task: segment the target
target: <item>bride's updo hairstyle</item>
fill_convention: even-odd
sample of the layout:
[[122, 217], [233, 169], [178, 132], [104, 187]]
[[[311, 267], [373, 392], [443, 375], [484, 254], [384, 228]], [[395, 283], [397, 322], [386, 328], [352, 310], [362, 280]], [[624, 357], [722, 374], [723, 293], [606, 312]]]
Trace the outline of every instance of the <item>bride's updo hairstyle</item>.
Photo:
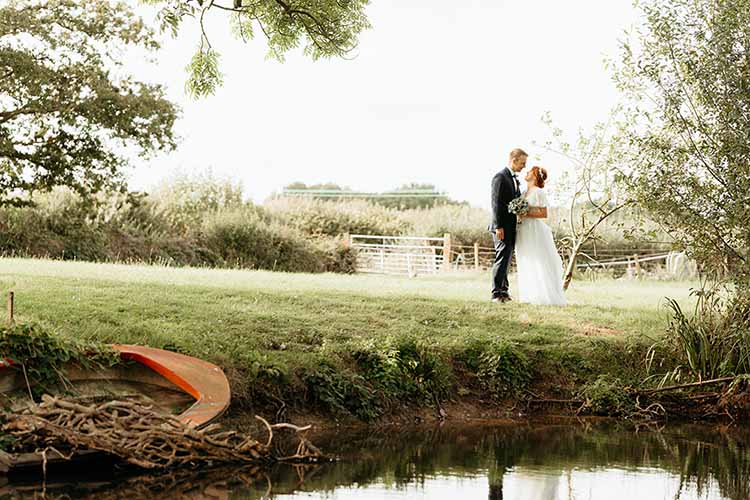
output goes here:
[[546, 169], [539, 166], [535, 166], [531, 168], [531, 172], [534, 177], [535, 182], [536, 186], [540, 188], [544, 188], [548, 175]]

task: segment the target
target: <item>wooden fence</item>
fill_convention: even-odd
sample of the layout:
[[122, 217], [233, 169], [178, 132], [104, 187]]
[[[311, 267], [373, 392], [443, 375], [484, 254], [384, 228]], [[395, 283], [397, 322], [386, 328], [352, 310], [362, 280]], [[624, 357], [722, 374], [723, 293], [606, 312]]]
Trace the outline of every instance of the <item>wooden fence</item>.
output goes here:
[[[350, 246], [358, 250], [357, 272], [414, 276], [437, 273], [448, 270], [481, 270], [490, 268], [494, 261], [494, 248], [476, 243], [472, 245], [458, 245], [453, 243], [450, 233], [441, 237], [420, 237], [353, 235], [349, 237]], [[635, 250], [602, 252], [592, 255], [584, 253], [579, 256], [577, 266], [578, 270], [591, 269], [609, 269], [617, 267], [626, 267], [627, 274], [637, 277], [648, 267], [662, 261], [668, 264], [677, 254], [670, 252], [657, 252], [651, 249], [644, 249], [640, 252]]]
[[[600, 253], [594, 256], [584, 253], [579, 255], [576, 266], [578, 270], [591, 269], [609, 269], [619, 267], [625, 267], [627, 273], [639, 276], [647, 267], [651, 267], [658, 262], [667, 262], [676, 254], [672, 252], [656, 252], [647, 249], [639, 251], [629, 250], [625, 252]], [[452, 269], [487, 269], [491, 267], [494, 261], [494, 248], [480, 245], [476, 243], [472, 246], [466, 246], [454, 245], [451, 259]], [[513, 259], [511, 268], [515, 268], [515, 259]], [[564, 261], [568, 257], [561, 252]]]

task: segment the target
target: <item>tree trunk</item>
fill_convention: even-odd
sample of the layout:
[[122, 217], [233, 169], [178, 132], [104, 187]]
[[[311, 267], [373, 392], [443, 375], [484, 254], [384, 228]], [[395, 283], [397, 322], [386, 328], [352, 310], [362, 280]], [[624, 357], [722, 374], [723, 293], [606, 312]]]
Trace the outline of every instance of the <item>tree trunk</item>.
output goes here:
[[563, 280], [563, 290], [567, 290], [572, 280], [574, 272], [576, 268], [576, 263], [583, 241], [579, 239], [574, 245], [571, 251], [569, 260], [566, 267]]

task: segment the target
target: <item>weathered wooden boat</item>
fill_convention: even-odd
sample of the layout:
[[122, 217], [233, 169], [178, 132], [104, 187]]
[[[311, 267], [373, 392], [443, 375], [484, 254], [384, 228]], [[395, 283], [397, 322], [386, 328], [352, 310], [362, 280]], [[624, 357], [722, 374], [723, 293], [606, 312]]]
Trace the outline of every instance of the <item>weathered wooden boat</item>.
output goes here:
[[[78, 395], [95, 398], [132, 399], [149, 404], [167, 413], [171, 414], [190, 427], [201, 428], [218, 419], [229, 406], [231, 394], [228, 381], [222, 369], [206, 361], [174, 352], [144, 346], [128, 345], [112, 345], [125, 363], [111, 368], [96, 370], [87, 370], [71, 366], [65, 370], [65, 375]], [[22, 372], [13, 368], [7, 361], [0, 360], [0, 398], [5, 398], [3, 406], [28, 403], [26, 382]], [[44, 461], [41, 453], [26, 453], [12, 455], [0, 454], [0, 473], [38, 466]], [[68, 459], [60, 454], [51, 450], [45, 455], [48, 464]]]

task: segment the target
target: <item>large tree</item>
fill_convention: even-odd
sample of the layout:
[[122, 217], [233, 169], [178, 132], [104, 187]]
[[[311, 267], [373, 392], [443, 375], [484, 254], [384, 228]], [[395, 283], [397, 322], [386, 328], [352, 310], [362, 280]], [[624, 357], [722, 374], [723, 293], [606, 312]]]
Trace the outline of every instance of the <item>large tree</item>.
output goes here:
[[750, 0], [650, 0], [641, 6], [646, 22], [624, 45], [623, 60], [617, 72], [617, 81], [630, 98], [632, 117], [632, 147], [637, 154], [629, 180], [632, 194], [689, 249], [706, 271], [710, 270], [728, 272], [736, 284], [747, 285], [750, 277]]
[[227, 18], [235, 35], [244, 41], [251, 40], [258, 31], [266, 38], [270, 57], [283, 60], [285, 53], [301, 46], [305, 54], [315, 59], [323, 57], [348, 57], [356, 47], [359, 34], [370, 26], [364, 11], [370, 0], [142, 0], [147, 3], [161, 6], [160, 16], [162, 27], [176, 35], [181, 24], [187, 20], [199, 23], [201, 33], [197, 51], [188, 67], [189, 77], [186, 88], [195, 97], [211, 94], [222, 81], [222, 76], [218, 66], [218, 52], [212, 47], [210, 34], [205, 22], [208, 15], [223, 15]]
[[142, 83], [125, 74], [120, 61], [122, 47], [128, 45], [156, 49], [157, 45], [153, 34], [124, 2], [117, 3], [104, 0], [75, 1], [71, 0], [12, 0], [0, 7], [0, 204], [21, 204], [29, 201], [23, 195], [64, 185], [84, 195], [118, 183], [132, 153], [146, 155], [157, 150], [174, 147], [173, 126], [176, 115], [176, 107], [165, 99], [161, 86]]

